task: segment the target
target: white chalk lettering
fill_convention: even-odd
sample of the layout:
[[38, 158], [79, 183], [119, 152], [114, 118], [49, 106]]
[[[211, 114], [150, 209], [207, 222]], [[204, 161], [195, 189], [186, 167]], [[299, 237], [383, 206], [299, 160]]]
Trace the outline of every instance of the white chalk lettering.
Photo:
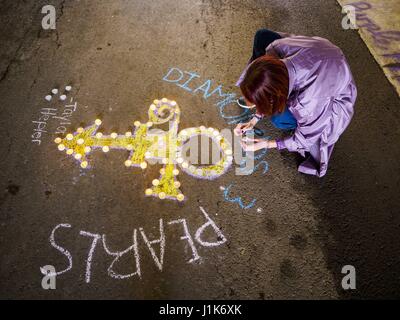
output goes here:
[[91, 267], [93, 255], [94, 252], [98, 241], [102, 237], [98, 234], [93, 234], [89, 232], [84, 231], [80, 231], [80, 235], [88, 237], [93, 237], [92, 245], [91, 246], [88, 254], [86, 266], [86, 270], [85, 277], [86, 283], [89, 283], [91, 278]]
[[[137, 276], [140, 280], [142, 275], [139, 251], [138, 230], [143, 241], [142, 244], [148, 249], [157, 268], [160, 272], [164, 269], [164, 258], [167, 239], [163, 219], [159, 219], [159, 235], [149, 237], [150, 233], [147, 229], [146, 233], [143, 227], [135, 228], [133, 230], [132, 244], [124, 250], [120, 251], [112, 250], [107, 242], [106, 234], [99, 234], [86, 231], [79, 231], [79, 235], [92, 239], [87, 255], [83, 258], [86, 266], [85, 271], [85, 282], [88, 283], [92, 282], [93, 272], [92, 268], [94, 261], [98, 242], [101, 238], [102, 244], [100, 249], [113, 259], [107, 269], [108, 276], [115, 279], [125, 279]], [[190, 232], [186, 219], [178, 219], [169, 221], [166, 225], [182, 224], [183, 228], [183, 235], [180, 236], [180, 240], [185, 240], [192, 253], [191, 258], [186, 262], [191, 263], [200, 259], [197, 249], [195, 245], [195, 241], [203, 247], [214, 247], [219, 246], [227, 242], [227, 238], [223, 234], [221, 230], [206, 211], [203, 207], [199, 207], [206, 220], [203, 224], [198, 227], [193, 238]], [[58, 229], [63, 228], [71, 228], [71, 224], [58, 224], [52, 231], [49, 240], [51, 245], [68, 258], [69, 264], [64, 270], [58, 272], [52, 271], [48, 268], [51, 264], [41, 267], [41, 272], [46, 276], [45, 281], [46, 286], [52, 276], [58, 276], [72, 269], [72, 255], [68, 250], [62, 247], [55, 242], [55, 234]], [[125, 274], [117, 273], [115, 269], [118, 263], [124, 267], [122, 259], [126, 254], [133, 254], [135, 261], [135, 270]], [[204, 239], [206, 232], [210, 228], [215, 234], [218, 240], [214, 241]], [[159, 255], [155, 247], [159, 244]], [[170, 227], [171, 230], [176, 227]]]
[[[138, 250], [137, 235], [137, 231], [138, 230], [134, 229], [133, 236], [133, 245], [129, 247], [125, 250], [120, 252], [111, 252], [106, 245], [106, 237], [104, 234], [102, 238], [103, 244], [104, 249], [108, 255], [113, 256], [115, 257], [108, 269], [108, 275], [113, 278], [120, 279], [122, 279], [129, 278], [136, 275], [140, 278], [141, 276], [140, 263], [140, 259]], [[117, 273], [113, 271], [113, 267], [116, 262], [124, 255], [133, 250], [134, 255], [136, 267], [136, 271], [132, 273], [123, 275], [121, 274], [117, 274]]]
[[31, 135], [31, 142], [36, 144], [41, 145], [44, 135], [48, 133], [47, 127], [51, 122], [51, 120], [59, 122], [55, 132], [56, 135], [63, 134], [67, 133], [67, 126], [71, 124], [71, 118], [73, 114], [77, 109], [77, 101], [73, 104], [66, 105], [60, 110], [53, 108], [41, 108], [39, 112], [40, 114], [37, 119], [32, 121], [32, 124], [34, 124], [33, 131]]
[[42, 272], [46, 269], [42, 266], [43, 270], [41, 268], [42, 273], [48, 276], [55, 276], [60, 275], [72, 269], [72, 256], [69, 251], [62, 247], [56, 244], [55, 239], [55, 232], [60, 228], [71, 228], [71, 224], [59, 224], [52, 230], [49, 241], [52, 246], [60, 252], [67, 257], [69, 264], [67, 268], [61, 271], [53, 273], [44, 273]]
[[[196, 232], [195, 237], [196, 241], [203, 246], [208, 247], [220, 246], [220, 245], [224, 244], [227, 240], [225, 236], [222, 233], [220, 229], [215, 223], [209, 216], [206, 212], [203, 207], [200, 207], [201, 212], [202, 212], [207, 220], [207, 222], [200, 227]], [[203, 241], [201, 237], [205, 229], [210, 226], [211, 226], [216, 234], [217, 234], [217, 238], [219, 240], [215, 242]]]
[[182, 240], [187, 240], [191, 248], [193, 254], [192, 258], [187, 262], [190, 263], [191, 263], [199, 259], [200, 259], [200, 257], [195, 246], [191, 235], [190, 235], [186, 220], [184, 219], [178, 219], [176, 220], [170, 221], [169, 224], [175, 224], [182, 223], [185, 235], [180, 238]]
[[[159, 270], [162, 271], [163, 265], [163, 261], [165, 249], [165, 237], [163, 225], [163, 220], [161, 219], [159, 220], [160, 228], [160, 238], [155, 240], [149, 241], [143, 229], [144, 228], [140, 228], [141, 235], [151, 254], [153, 259], [155, 262]], [[152, 246], [154, 244], [160, 244], [160, 258], [159, 260]]]

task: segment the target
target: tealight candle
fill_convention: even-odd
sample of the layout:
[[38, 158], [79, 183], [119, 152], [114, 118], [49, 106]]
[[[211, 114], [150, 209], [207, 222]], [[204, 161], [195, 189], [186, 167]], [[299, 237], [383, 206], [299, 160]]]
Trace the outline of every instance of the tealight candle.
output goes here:
[[86, 161], [82, 161], [84, 162], [80, 162], [82, 163], [80, 164], [82, 168], [87, 168], [88, 164], [88, 162]]
[[142, 162], [141, 164], [140, 162], [140, 166], [142, 169], [146, 169], [147, 167], [147, 163], [146, 162]]

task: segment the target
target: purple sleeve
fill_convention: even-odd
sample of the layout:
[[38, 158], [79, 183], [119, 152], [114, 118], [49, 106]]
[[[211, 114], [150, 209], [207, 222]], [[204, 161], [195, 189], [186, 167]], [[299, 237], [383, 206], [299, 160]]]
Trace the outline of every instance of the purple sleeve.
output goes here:
[[276, 140], [277, 145], [277, 149], [280, 150], [286, 149], [286, 147], [283, 142], [279, 139]]

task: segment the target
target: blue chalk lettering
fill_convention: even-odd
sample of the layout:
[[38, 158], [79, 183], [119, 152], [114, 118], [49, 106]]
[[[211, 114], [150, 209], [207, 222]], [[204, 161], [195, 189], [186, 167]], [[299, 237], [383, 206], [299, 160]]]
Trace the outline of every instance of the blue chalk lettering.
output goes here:
[[208, 93], [209, 90], [211, 85], [211, 80], [208, 80], [205, 82], [200, 86], [193, 91], [193, 93], [196, 93], [198, 91], [202, 91], [204, 92], [203, 96], [205, 100], [206, 99], [210, 96]]
[[234, 120], [231, 122], [237, 123], [242, 122], [246, 122], [244, 121], [248, 120], [253, 117], [253, 114], [250, 109], [244, 109], [241, 114], [237, 115], [229, 116], [225, 114], [225, 107], [229, 104], [222, 104], [218, 105], [217, 103], [217, 107], [219, 108], [219, 112], [222, 118], [223, 117], [225, 119], [229, 119]]
[[[258, 153], [255, 157], [254, 155], [254, 160], [260, 160], [267, 154], [268, 150], [269, 149], [262, 149], [259, 154]], [[268, 138], [270, 137], [266, 137], [266, 140], [270, 139]]]
[[[188, 86], [191, 81], [196, 78], [200, 77], [197, 73], [191, 72], [183, 71], [176, 67], [172, 67], [163, 78], [163, 80], [170, 83], [174, 83], [178, 86], [186, 90], [186, 91], [195, 93], [201, 91], [203, 92], [203, 97], [206, 101], [210, 96], [217, 95], [217, 97], [224, 98], [215, 104], [219, 109], [220, 116], [226, 120], [228, 124], [235, 124], [248, 121], [252, 118], [252, 112], [248, 109], [244, 110], [241, 114], [232, 116], [226, 115], [224, 110], [226, 106], [236, 101], [236, 93], [224, 93], [223, 90], [222, 85], [217, 86], [211, 93], [210, 91], [213, 80], [209, 79], [204, 82], [203, 84], [192, 91], [192, 89]], [[183, 83], [178, 83], [184, 78], [184, 74], [188, 74], [189, 78]]]
[[216, 93], [218, 93], [219, 98], [220, 97], [223, 97], [224, 99], [216, 103], [218, 104], [215, 105], [219, 106], [221, 104], [226, 104], [231, 102], [235, 100], [236, 98], [236, 94], [234, 93], [223, 93], [222, 90], [222, 86], [220, 85], [212, 91], [208, 96], [209, 97]]
[[235, 118], [226, 122], [229, 124], [235, 124], [247, 122], [251, 119], [248, 117], [238, 117], [240, 118]]
[[178, 86], [190, 92], [192, 92], [192, 89], [187, 86], [194, 78], [199, 78], [200, 76], [195, 73], [191, 73], [191, 72], [184, 71], [185, 73], [190, 75], [190, 78], [183, 84], [178, 84]]
[[[267, 161], [260, 161], [253, 169], [245, 170], [244, 169], [246, 168], [240, 168], [240, 170], [241, 174], [250, 175], [254, 173], [258, 168], [260, 165], [264, 165], [264, 167], [263, 174], [267, 173], [269, 169], [269, 165]], [[242, 163], [241, 164], [242, 166]]]
[[238, 203], [239, 206], [243, 209], [248, 209], [252, 208], [255, 204], [257, 200], [258, 199], [253, 199], [248, 205], [244, 205], [242, 201], [241, 197], [230, 198], [229, 195], [228, 195], [232, 186], [232, 184], [231, 183], [224, 191], [224, 199], [229, 202], [234, 203]]
[[[163, 80], [167, 82], [174, 83], [178, 82], [182, 79], [184, 74], [183, 73], [179, 68], [171, 67], [173, 68], [170, 68], [166, 75], [163, 78]], [[176, 71], [180, 73], [180, 75], [179, 79], [169, 79], [169, 76], [175, 71]]]

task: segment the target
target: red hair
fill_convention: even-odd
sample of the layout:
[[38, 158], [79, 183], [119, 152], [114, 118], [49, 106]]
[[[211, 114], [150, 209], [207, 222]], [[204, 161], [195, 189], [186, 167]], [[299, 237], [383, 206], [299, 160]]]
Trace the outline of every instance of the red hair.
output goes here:
[[276, 57], [268, 55], [264, 55], [256, 59], [250, 64], [243, 80], [240, 85], [240, 88], [245, 98], [251, 103], [256, 105], [257, 112], [267, 116], [270, 116], [276, 113], [284, 111], [286, 105], [289, 88], [289, 77], [287, 69], [284, 63]]

